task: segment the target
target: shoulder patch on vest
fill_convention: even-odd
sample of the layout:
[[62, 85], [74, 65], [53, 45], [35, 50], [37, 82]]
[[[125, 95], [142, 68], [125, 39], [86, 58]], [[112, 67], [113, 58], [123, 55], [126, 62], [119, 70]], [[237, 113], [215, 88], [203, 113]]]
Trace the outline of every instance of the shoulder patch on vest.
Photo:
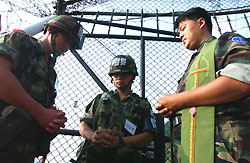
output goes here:
[[237, 42], [245, 44], [248, 43], [241, 37], [238, 36], [236, 37], [231, 38], [232, 43], [233, 42]]

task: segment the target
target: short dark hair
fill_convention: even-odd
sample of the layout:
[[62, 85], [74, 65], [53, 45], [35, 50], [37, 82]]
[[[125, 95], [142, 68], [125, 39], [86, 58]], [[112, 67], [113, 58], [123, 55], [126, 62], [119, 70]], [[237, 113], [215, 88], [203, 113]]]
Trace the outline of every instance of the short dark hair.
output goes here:
[[174, 24], [176, 29], [178, 29], [179, 23], [183, 21], [188, 19], [191, 20], [198, 20], [199, 18], [203, 18], [205, 21], [207, 26], [210, 33], [212, 33], [212, 23], [210, 14], [204, 9], [199, 7], [195, 7], [197, 8], [192, 8], [183, 13], [184, 14], [179, 15], [175, 22], [175, 24]]

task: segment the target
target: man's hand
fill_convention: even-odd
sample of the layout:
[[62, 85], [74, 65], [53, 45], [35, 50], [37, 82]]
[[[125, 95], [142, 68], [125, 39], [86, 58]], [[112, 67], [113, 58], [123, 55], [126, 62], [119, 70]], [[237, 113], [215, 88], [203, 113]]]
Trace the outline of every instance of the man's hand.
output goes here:
[[164, 115], [164, 113], [165, 113], [170, 110], [170, 111], [175, 112], [183, 108], [195, 106], [213, 105], [220, 104], [228, 103], [234, 101], [247, 97], [250, 93], [250, 84], [245, 83], [226, 76], [221, 76], [208, 83], [197, 88], [192, 89], [176, 94], [167, 94], [159, 98], [157, 107], [155, 108], [158, 110], [162, 108], [168, 108], [166, 109], [161, 111], [160, 114], [163, 114], [164, 117], [169, 117], [169, 113], [171, 114], [171, 112], [170, 112]]
[[119, 141], [119, 137], [114, 135], [112, 131], [109, 129], [102, 129], [95, 131], [95, 134], [94, 134], [91, 141], [98, 144], [103, 147], [106, 148], [112, 148], [116, 147], [117, 142]]
[[155, 107], [156, 110], [158, 110], [158, 113], [162, 115], [164, 117], [168, 118], [172, 116], [173, 115], [173, 111], [169, 110], [171, 109], [165, 108], [164, 107], [164, 106], [158, 103]]
[[9, 60], [4, 57], [0, 55], [0, 82], [1, 80], [0, 89], [0, 99], [11, 105], [14, 105], [25, 110], [29, 114], [44, 128], [49, 132], [59, 132], [60, 128], [60, 127], [64, 127], [64, 124], [67, 120], [66, 116], [65, 118], [65, 113], [59, 110], [51, 109], [52, 108], [48, 109], [45, 108], [29, 95], [23, 88], [16, 77], [12, 72], [14, 66]]
[[158, 103], [155, 107], [156, 110], [158, 110], [158, 113], [162, 115], [163, 117], [167, 117], [168, 118], [172, 116], [174, 112], [175, 106], [175, 102], [174, 100], [176, 95], [174, 94], [167, 94], [163, 96], [158, 99]]
[[39, 124], [47, 130], [45, 131], [52, 132], [59, 132], [61, 127], [65, 128], [65, 124], [64, 124], [67, 120], [67, 119], [64, 112], [60, 110], [56, 110], [52, 108], [53, 109], [43, 109], [40, 113], [40, 114], [36, 119]]

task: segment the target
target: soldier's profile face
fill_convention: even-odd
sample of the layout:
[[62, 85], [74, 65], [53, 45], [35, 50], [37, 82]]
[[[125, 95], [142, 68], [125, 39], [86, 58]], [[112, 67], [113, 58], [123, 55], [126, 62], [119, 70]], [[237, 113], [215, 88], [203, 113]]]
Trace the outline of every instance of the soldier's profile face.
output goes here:
[[68, 35], [60, 32], [58, 32], [57, 36], [55, 38], [56, 45], [56, 49], [62, 53], [60, 54], [62, 54], [68, 51], [70, 47], [72, 42], [72, 38]]

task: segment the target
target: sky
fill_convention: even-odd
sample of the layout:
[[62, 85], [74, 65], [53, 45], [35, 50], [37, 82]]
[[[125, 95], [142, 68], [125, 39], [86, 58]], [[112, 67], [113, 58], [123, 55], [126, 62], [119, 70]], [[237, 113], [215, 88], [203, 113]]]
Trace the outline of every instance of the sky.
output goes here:
[[[15, 28], [22, 28], [34, 23], [34, 22], [39, 21], [42, 19], [20, 10], [12, 13], [12, 14], [6, 12], [11, 9], [10, 8], [9, 6], [5, 5], [5, 3], [1, 1], [0, 2], [0, 12], [1, 16], [2, 32], [6, 31], [7, 24], [11, 23], [6, 21], [10, 21], [6, 18], [11, 16], [11, 21], [17, 23], [10, 24], [12, 25], [8, 28], [11, 30]], [[245, 27], [247, 26], [246, 21], [242, 16], [243, 15], [229, 15], [232, 25], [233, 29], [236, 29], [238, 33], [239, 33], [246, 37], [250, 37], [250, 35], [249, 28]], [[222, 31], [222, 33], [226, 31], [231, 31], [230, 27], [227, 21], [227, 17], [218, 17], [218, 21], [220, 22], [224, 22], [225, 23], [220, 23], [220, 28]], [[221, 34], [216, 30], [218, 29], [217, 25], [212, 17], [213, 22], [213, 26], [215, 27], [213, 31], [213, 35], [217, 37]], [[160, 26], [162, 27], [166, 27], [167, 31], [169, 27], [169, 23], [168, 23], [164, 20], [162, 20]], [[145, 27], [150, 26], [151, 21], [150, 20], [144, 22]], [[247, 18], [250, 23], [250, 13], [246, 13]], [[94, 7], [90, 10], [95, 11], [99, 9]], [[21, 22], [18, 20], [20, 19], [24, 20]], [[117, 33], [119, 32], [118, 28], [117, 30], [116, 29]], [[170, 30], [172, 30], [172, 28], [170, 25]], [[96, 30], [98, 30], [97, 26]], [[99, 31], [103, 31], [101, 30], [99, 30]], [[101, 28], [104, 26], [100, 27]]]

